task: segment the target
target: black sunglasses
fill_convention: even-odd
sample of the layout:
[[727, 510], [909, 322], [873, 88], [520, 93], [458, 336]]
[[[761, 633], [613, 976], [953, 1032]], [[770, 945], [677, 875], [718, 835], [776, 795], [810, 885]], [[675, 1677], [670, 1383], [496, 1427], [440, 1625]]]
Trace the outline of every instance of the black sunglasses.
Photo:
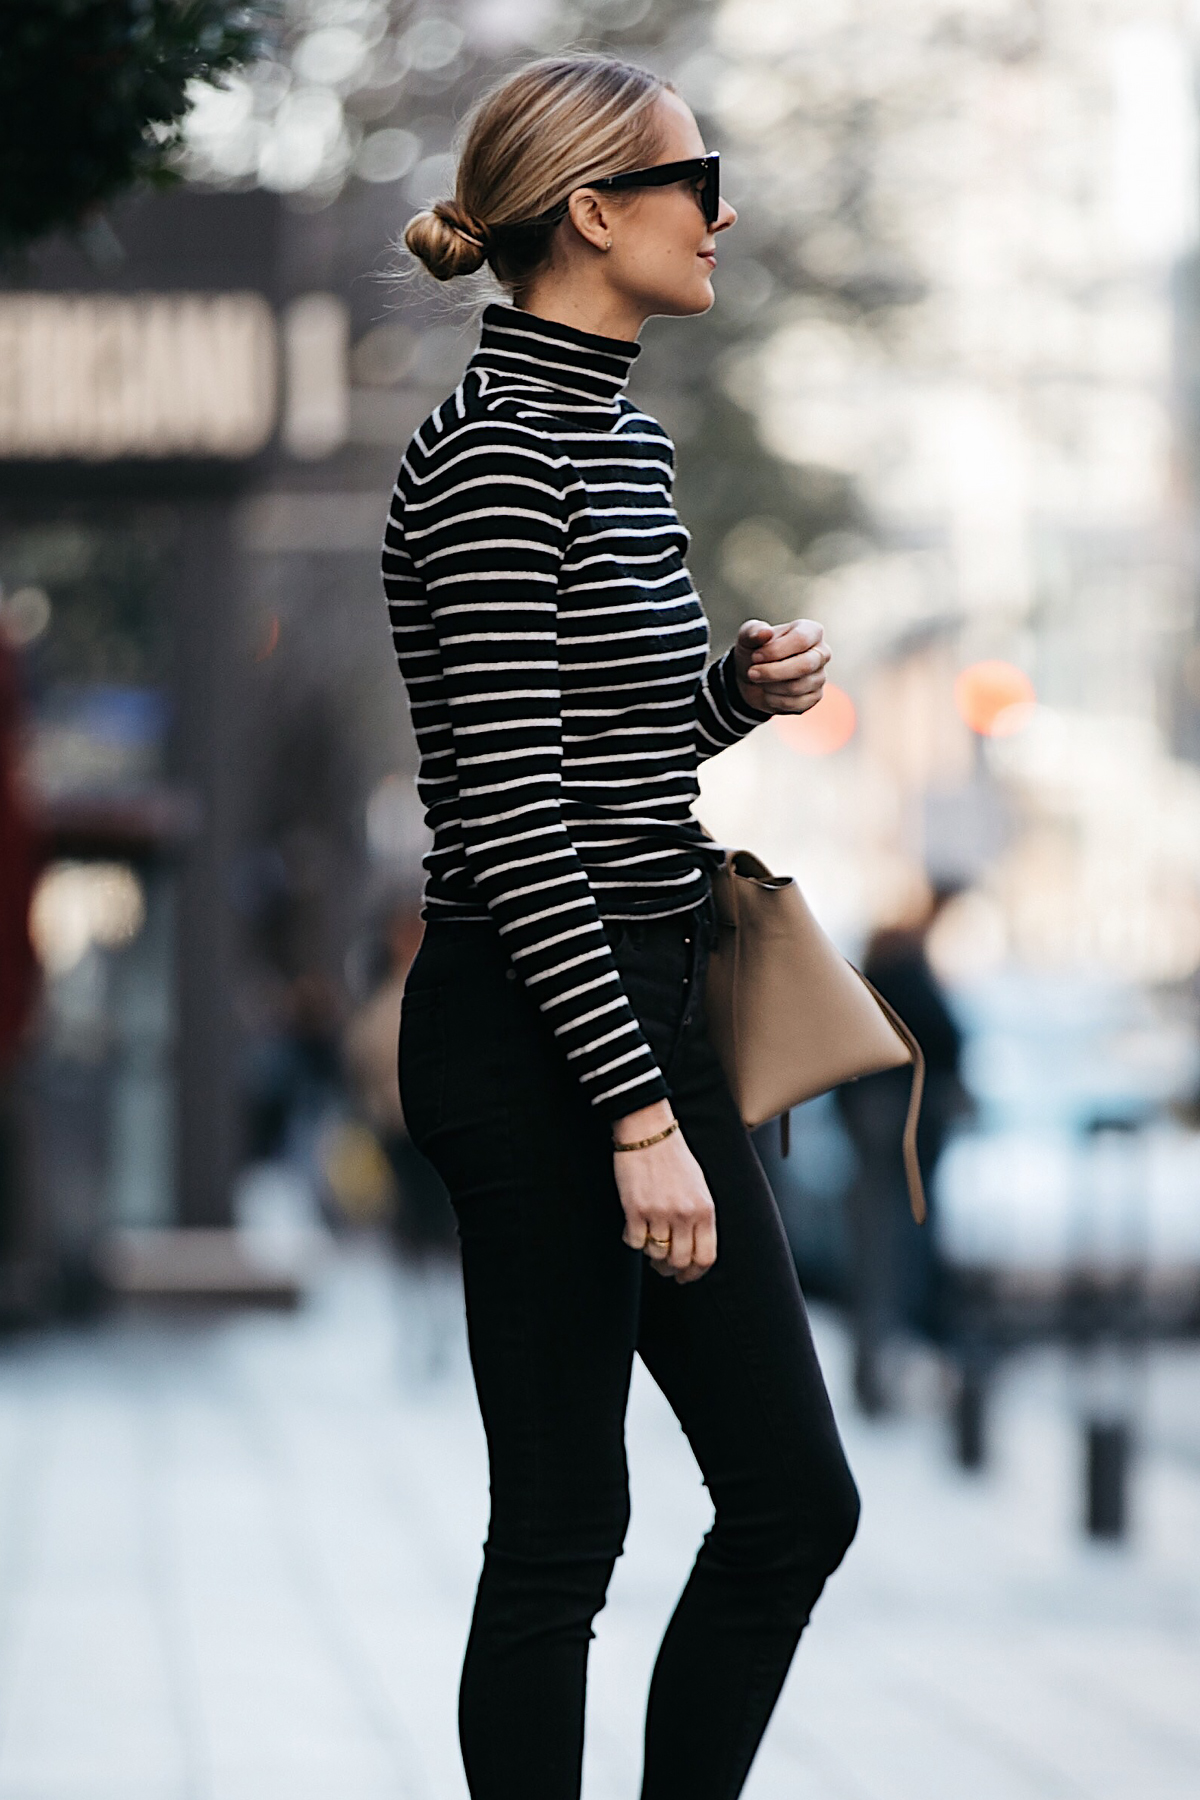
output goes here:
[[[629, 188], [667, 186], [679, 181], [690, 180], [697, 184], [696, 197], [709, 229], [715, 224], [720, 210], [720, 157], [718, 151], [697, 157], [625, 172], [580, 184], [596, 188], [612, 190]], [[567, 215], [568, 205], [565, 201], [529, 222], [540, 225], [560, 222]]]
[[711, 228], [716, 221], [720, 208], [720, 153], [714, 152], [699, 157], [653, 166], [600, 179], [587, 184], [599, 188], [614, 189], [671, 185], [676, 181], [691, 180], [698, 184], [696, 197], [702, 209], [707, 226]]

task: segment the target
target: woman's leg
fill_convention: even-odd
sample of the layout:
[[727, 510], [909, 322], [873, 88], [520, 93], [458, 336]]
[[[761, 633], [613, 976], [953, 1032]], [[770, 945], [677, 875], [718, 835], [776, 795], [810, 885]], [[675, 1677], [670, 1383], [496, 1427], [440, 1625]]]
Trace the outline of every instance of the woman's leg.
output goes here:
[[638, 1319], [641, 1258], [621, 1242], [622, 1218], [612, 1176], [608, 1126], [593, 1117], [525, 992], [507, 976], [507, 959], [489, 927], [462, 926], [429, 933], [411, 978], [401, 1039], [402, 1087], [409, 1127], [446, 1182], [459, 1220], [470, 1350], [491, 1464], [491, 1518], [460, 1690], [460, 1736], [473, 1800], [576, 1800], [580, 1792], [586, 1665], [592, 1628], [623, 1541], [629, 1511], [623, 1427]]
[[429, 933], [409, 981], [401, 1043], [401, 1085], [410, 1131], [445, 1179], [458, 1211], [472, 1354], [492, 1465], [492, 1518], [463, 1679], [460, 1716], [464, 1754], [473, 1800], [576, 1800], [579, 1791], [587, 1646], [627, 1518], [623, 1421], [634, 1341], [684, 1424], [718, 1513], [660, 1650], [648, 1716], [644, 1800], [730, 1800], [739, 1793], [811, 1607], [853, 1535], [858, 1509], [810, 1339], [794, 1270], [771, 1194], [703, 1029], [702, 993], [687, 925], [677, 922], [612, 933], [626, 987], [673, 1090], [673, 1103], [716, 1200], [720, 1249], [714, 1270], [685, 1289], [643, 1271], [643, 1258], [625, 1248], [605, 1124], [592, 1116], [493, 936], [468, 926]]
[[647, 1717], [643, 1800], [733, 1800], [740, 1792], [810, 1612], [854, 1536], [860, 1507], [818, 1365], [791, 1254], [772, 1194], [702, 1026], [700, 995], [665, 1067], [687, 1140], [704, 1170], [717, 1212], [717, 1264], [698, 1282], [685, 1286], [648, 1275], [643, 1285], [639, 1352], [680, 1420], [714, 1502], [715, 1518], [665, 1636], [656, 1665]]

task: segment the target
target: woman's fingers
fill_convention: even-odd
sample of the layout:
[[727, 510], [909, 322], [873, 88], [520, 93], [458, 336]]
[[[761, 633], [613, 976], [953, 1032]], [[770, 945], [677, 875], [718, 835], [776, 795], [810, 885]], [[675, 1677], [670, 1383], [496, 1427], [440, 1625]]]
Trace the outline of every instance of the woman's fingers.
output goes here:
[[657, 1246], [650, 1242], [647, 1248], [647, 1259], [656, 1273], [667, 1278], [671, 1277], [674, 1273], [671, 1261], [671, 1254], [669, 1245]]
[[755, 619], [743, 621], [738, 633], [738, 647], [747, 657], [773, 636], [774, 628], [766, 621]]
[[762, 671], [776, 672], [781, 665], [814, 670], [824, 667], [830, 661], [832, 653], [824, 641], [812, 647], [804, 637], [795, 639], [783, 638], [777, 639], [755, 651], [749, 667]]
[[715, 1219], [708, 1217], [695, 1222], [661, 1219], [639, 1220], [623, 1234], [628, 1244], [637, 1236], [641, 1241], [632, 1247], [641, 1248], [657, 1273], [684, 1282], [694, 1281], [706, 1272], [716, 1260], [716, 1240]]
[[766, 708], [774, 699], [796, 693], [819, 692], [823, 689], [826, 678], [823, 671], [812, 673], [801, 670], [790, 674], [782, 674], [762, 677], [751, 684], [758, 704]]
[[826, 680], [825, 667], [829, 659], [828, 646], [821, 646], [798, 655], [752, 666], [746, 679], [755, 687], [757, 705], [769, 712], [798, 712], [806, 710], [820, 699]]
[[645, 1229], [641, 1247], [649, 1259], [656, 1265], [667, 1263], [670, 1259], [673, 1237], [670, 1222], [661, 1218], [656, 1218], [645, 1221]]
[[693, 1260], [693, 1249], [694, 1233], [692, 1225], [688, 1223], [676, 1224], [672, 1231], [669, 1255], [669, 1260], [672, 1271], [677, 1273], [691, 1267]]
[[773, 628], [757, 620], [748, 620], [740, 628], [736, 647], [739, 676], [751, 688], [767, 687], [772, 679], [789, 679], [805, 673], [816, 673], [829, 661], [830, 653], [820, 624], [810, 620], [798, 620]]
[[711, 1215], [697, 1224], [694, 1235], [693, 1260], [700, 1272], [704, 1272], [715, 1263], [717, 1252], [717, 1239], [715, 1215]]
[[711, 1218], [697, 1223], [694, 1231], [691, 1262], [687, 1267], [672, 1272], [677, 1283], [684, 1285], [697, 1281], [714, 1265], [717, 1255], [717, 1245], [715, 1220]]
[[832, 653], [823, 643], [815, 648], [798, 650], [790, 654], [767, 657], [751, 662], [746, 678], [757, 686], [772, 687], [783, 681], [822, 675]]
[[779, 661], [802, 654], [823, 655], [827, 661], [829, 652], [824, 640], [824, 629], [819, 623], [809, 620], [797, 620], [773, 629], [769, 636], [756, 643], [751, 650], [750, 661], [752, 666]]

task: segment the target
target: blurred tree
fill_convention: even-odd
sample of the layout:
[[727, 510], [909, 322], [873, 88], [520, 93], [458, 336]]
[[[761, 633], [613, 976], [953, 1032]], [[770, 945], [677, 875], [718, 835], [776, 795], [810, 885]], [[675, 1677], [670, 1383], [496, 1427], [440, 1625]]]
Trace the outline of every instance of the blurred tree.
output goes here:
[[811, 542], [837, 532], [864, 532], [867, 528], [850, 479], [831, 471], [786, 465], [764, 446], [749, 415], [724, 396], [705, 367], [706, 391], [701, 425], [680, 448], [675, 499], [692, 537], [688, 559], [711, 621], [713, 649], [722, 649], [735, 638], [741, 621], [752, 613], [780, 624], [797, 612], [793, 588], [773, 585], [771, 563], [760, 555], [754, 557], [753, 581], [743, 586], [736, 580], [730, 553], [738, 532], [748, 521], [772, 529], [789, 567]]
[[4, 0], [0, 37], [0, 254], [9, 256], [59, 228], [83, 228], [101, 206], [142, 180], [161, 187], [179, 179], [173, 161], [190, 104], [189, 85], [197, 81], [219, 83], [222, 75], [254, 58], [262, 47], [264, 23], [275, 7], [218, 0]]

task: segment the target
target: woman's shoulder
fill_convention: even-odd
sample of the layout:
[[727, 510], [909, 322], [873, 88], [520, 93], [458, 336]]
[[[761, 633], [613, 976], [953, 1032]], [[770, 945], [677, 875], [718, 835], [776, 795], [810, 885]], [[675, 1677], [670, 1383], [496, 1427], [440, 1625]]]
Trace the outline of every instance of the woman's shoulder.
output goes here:
[[671, 435], [660, 421], [639, 404], [623, 396], [621, 403], [621, 412], [615, 429], [616, 435], [629, 443], [636, 452], [659, 459], [673, 471], [676, 459], [675, 447]]
[[470, 447], [495, 447], [533, 454], [553, 453], [555, 460], [564, 460], [549, 421], [539, 419], [508, 398], [492, 399], [479, 395], [472, 386], [465, 383], [423, 419], [409, 441], [408, 454], [415, 452], [422, 459], [439, 461]]
[[403, 492], [425, 489], [427, 493], [447, 484], [457, 485], [477, 477], [511, 474], [560, 493], [570, 483], [572, 462], [554, 435], [535, 420], [528, 420], [511, 407], [480, 404], [478, 397], [460, 388], [431, 412], [412, 435], [405, 450], [397, 486]]

